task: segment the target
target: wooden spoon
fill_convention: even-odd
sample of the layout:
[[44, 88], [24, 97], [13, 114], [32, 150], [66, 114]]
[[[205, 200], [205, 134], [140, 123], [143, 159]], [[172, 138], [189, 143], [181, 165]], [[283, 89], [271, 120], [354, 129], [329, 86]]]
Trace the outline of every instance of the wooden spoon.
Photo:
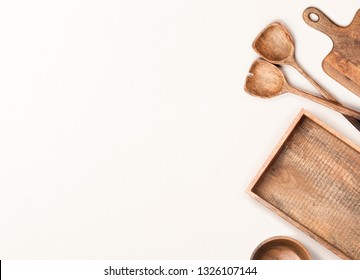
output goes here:
[[311, 100], [343, 114], [356, 118], [360, 118], [360, 112], [355, 111], [351, 109], [344, 107], [334, 102], [321, 98], [300, 90], [289, 85], [284, 76], [282, 72], [278, 67], [271, 63], [261, 59], [257, 59], [252, 65], [249, 71], [250, 74], [247, 76], [245, 84], [245, 91], [254, 96], [265, 98], [269, 98], [277, 96], [287, 92], [290, 92], [303, 97]]
[[[322, 95], [322, 96], [335, 103], [341, 105], [330, 93], [321, 86], [310, 76], [300, 67], [295, 58], [295, 48], [292, 37], [286, 28], [280, 23], [276, 22], [267, 26], [256, 38], [253, 43], [253, 48], [261, 57], [270, 62], [276, 64], [286, 64], [293, 67], [303, 75]], [[356, 128], [360, 131], [360, 121], [349, 116], [345, 116], [348, 120]]]

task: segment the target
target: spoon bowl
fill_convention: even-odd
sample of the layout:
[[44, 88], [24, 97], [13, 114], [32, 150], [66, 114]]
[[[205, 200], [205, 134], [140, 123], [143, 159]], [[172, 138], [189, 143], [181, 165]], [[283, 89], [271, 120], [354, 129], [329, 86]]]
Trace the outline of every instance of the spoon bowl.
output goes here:
[[[275, 64], [285, 64], [291, 66], [301, 73], [325, 98], [338, 105], [342, 105], [332, 95], [312, 78], [298, 63], [295, 58], [295, 46], [291, 35], [284, 25], [278, 22], [274, 22], [269, 25], [257, 36], [252, 45], [252, 46], [256, 53], [260, 55], [264, 59]], [[357, 129], [360, 131], [360, 121], [355, 117], [351, 117], [347, 114], [343, 114], [348, 121]]]
[[258, 58], [252, 65], [249, 71], [249, 75], [246, 78], [244, 90], [251, 95], [263, 98], [270, 98], [282, 94], [285, 83], [285, 78], [283, 74], [280, 69], [272, 64]]
[[269, 98], [277, 96], [287, 92], [293, 93], [328, 107], [334, 110], [344, 114], [355, 118], [360, 119], [360, 112], [344, 107], [335, 102], [320, 98], [320, 97], [312, 95], [297, 88], [290, 86], [282, 72], [278, 67], [271, 63], [261, 59], [257, 59], [252, 65], [249, 71], [250, 72], [246, 79], [244, 88], [246, 92], [251, 95], [263, 98]]
[[293, 59], [294, 55], [294, 44], [291, 35], [283, 25], [275, 21], [262, 31], [253, 42], [253, 48], [260, 56], [269, 61], [273, 63], [277, 64], [288, 63], [285, 61]]

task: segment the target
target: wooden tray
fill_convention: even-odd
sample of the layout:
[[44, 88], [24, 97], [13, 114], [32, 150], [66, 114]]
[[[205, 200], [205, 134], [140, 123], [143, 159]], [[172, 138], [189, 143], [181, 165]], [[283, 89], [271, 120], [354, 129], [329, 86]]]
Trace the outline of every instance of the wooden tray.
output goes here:
[[307, 234], [339, 256], [345, 259], [360, 259], [360, 148], [356, 146], [333, 130], [308, 113], [302, 110], [255, 178], [248, 189], [249, 194], [283, 218]]

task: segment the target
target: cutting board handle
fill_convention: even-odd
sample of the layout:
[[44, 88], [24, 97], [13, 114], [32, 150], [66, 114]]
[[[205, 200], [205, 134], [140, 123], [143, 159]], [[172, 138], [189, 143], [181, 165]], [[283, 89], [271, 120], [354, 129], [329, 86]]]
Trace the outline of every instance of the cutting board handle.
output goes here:
[[341, 28], [330, 20], [325, 14], [318, 9], [314, 7], [308, 7], [303, 13], [303, 18], [306, 23], [310, 26], [324, 33], [330, 37], [331, 38], [337, 34]]

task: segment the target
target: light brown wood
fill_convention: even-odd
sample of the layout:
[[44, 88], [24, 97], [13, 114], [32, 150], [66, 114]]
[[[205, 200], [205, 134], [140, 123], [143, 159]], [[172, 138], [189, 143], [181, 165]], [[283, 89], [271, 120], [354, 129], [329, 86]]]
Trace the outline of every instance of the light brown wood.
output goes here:
[[[293, 39], [290, 33], [284, 25], [278, 22], [275, 22], [268, 25], [255, 39], [252, 45], [256, 53], [266, 60], [272, 63], [281, 65], [284, 64], [288, 65], [294, 68], [312, 84], [321, 94], [324, 97], [331, 101], [336, 102], [341, 105], [330, 93], [313, 79], [297, 62], [295, 56], [295, 47]], [[344, 115], [347, 119], [356, 129], [360, 131], [360, 120]]]
[[291, 64], [290, 61], [294, 60], [294, 56], [295, 48], [293, 40], [290, 34], [283, 24], [278, 22], [274, 22], [269, 25], [263, 30], [260, 33], [255, 39], [252, 46], [256, 53], [263, 58], [268, 61], [275, 64]]
[[[347, 88], [359, 96], [360, 96], [360, 44], [359, 46], [360, 38], [360, 10], [358, 10], [352, 22], [347, 27], [341, 27], [332, 22], [325, 14], [318, 9], [313, 7], [309, 7], [303, 13], [303, 18], [306, 23], [312, 27], [324, 33], [330, 37], [333, 42], [333, 48], [323, 61], [322, 66], [325, 72], [334, 79]], [[312, 19], [313, 14], [317, 17], [317, 20]]]
[[251, 196], [292, 224], [344, 259], [360, 259], [360, 148], [303, 110], [298, 116], [263, 166], [249, 187], [248, 192]]
[[277, 96], [282, 94], [286, 92], [290, 92], [308, 99], [341, 113], [355, 118], [360, 119], [360, 112], [344, 107], [335, 102], [330, 101], [307, 93], [289, 85], [280, 69], [271, 63], [261, 59], [257, 59], [252, 65], [249, 71], [250, 74], [247, 76], [244, 87], [245, 91], [254, 96], [265, 98], [269, 98]]
[[284, 236], [275, 236], [267, 239], [258, 245], [251, 256], [251, 260], [311, 260], [311, 255], [304, 245], [298, 241], [292, 238]]

